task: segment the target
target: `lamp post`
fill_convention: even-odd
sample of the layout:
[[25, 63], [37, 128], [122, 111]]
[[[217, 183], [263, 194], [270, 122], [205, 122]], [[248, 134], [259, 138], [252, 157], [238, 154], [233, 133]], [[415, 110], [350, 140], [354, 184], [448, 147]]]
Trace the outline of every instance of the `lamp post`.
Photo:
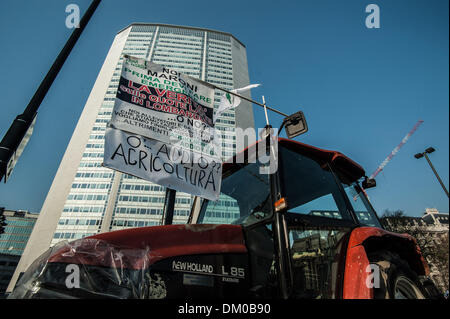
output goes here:
[[423, 153], [418, 153], [413, 156], [417, 159], [418, 159], [425, 157], [430, 166], [438, 180], [445, 192], [447, 196], [448, 197], [449, 197], [449, 193], [438, 174], [430, 160], [427, 154], [429, 154], [435, 151], [436, 150], [432, 147], [428, 147]]

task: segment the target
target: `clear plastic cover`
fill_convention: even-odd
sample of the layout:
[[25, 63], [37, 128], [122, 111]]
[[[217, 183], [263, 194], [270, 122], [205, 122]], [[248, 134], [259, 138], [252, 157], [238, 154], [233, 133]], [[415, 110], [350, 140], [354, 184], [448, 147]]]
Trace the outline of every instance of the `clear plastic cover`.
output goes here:
[[23, 299], [98, 298], [143, 299], [159, 299], [167, 296], [164, 284], [157, 275], [150, 275], [149, 268], [149, 249], [120, 247], [104, 241], [93, 238], [86, 238], [72, 242], [62, 242], [49, 249], [36, 260], [21, 277], [15, 288], [8, 298], [13, 299]]

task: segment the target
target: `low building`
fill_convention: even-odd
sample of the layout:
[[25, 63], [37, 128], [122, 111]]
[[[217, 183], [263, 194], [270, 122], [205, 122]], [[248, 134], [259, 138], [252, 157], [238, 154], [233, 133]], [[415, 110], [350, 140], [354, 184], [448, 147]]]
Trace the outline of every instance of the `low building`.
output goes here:
[[438, 288], [444, 292], [449, 289], [449, 214], [442, 213], [434, 208], [427, 208], [422, 217], [395, 216], [383, 217], [382, 220], [384, 227], [389, 230], [400, 233], [407, 233], [411, 235], [416, 239], [427, 262], [430, 267], [430, 276], [433, 280]]
[[425, 213], [422, 217], [422, 219], [429, 227], [433, 227], [436, 231], [449, 231], [449, 214], [440, 213], [437, 209], [433, 208], [427, 208]]
[[6, 226], [4, 228], [4, 232], [0, 236], [0, 298], [4, 298], [6, 289], [18, 264], [29, 238], [38, 216], [38, 214], [30, 213], [26, 211], [17, 211], [0, 208], [2, 210], [5, 217]]

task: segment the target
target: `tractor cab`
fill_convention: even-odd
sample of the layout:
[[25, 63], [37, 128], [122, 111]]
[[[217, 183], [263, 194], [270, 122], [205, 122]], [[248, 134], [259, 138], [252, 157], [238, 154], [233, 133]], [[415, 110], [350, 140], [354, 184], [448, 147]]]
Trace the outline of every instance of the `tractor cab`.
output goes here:
[[[359, 182], [365, 175], [363, 168], [340, 152], [324, 150], [285, 138], [278, 138], [276, 147], [278, 156], [276, 164], [271, 163], [277, 170], [271, 174], [267, 174], [268, 163], [261, 163], [256, 156], [259, 152], [258, 147], [267, 147], [258, 142], [226, 162], [223, 167], [223, 176], [220, 198], [216, 201], [203, 200], [198, 207], [193, 207], [190, 218], [191, 224], [221, 224], [242, 225], [250, 256], [250, 266], [253, 270], [252, 280], [256, 286], [267, 287], [267, 278], [278, 278], [270, 284], [284, 290], [287, 296], [299, 298], [341, 298], [344, 261], [343, 254], [351, 232], [354, 228], [364, 226], [382, 228], [378, 218]], [[260, 293], [264, 296], [268, 292], [263, 289]]]
[[[283, 138], [278, 138], [278, 152], [279, 160], [277, 164], [279, 179], [276, 184], [271, 185], [271, 175], [265, 171], [266, 163], [262, 164], [254, 157], [258, 152], [258, 143], [245, 150], [243, 155], [233, 157], [223, 165], [223, 176], [220, 199], [216, 201], [203, 200], [199, 212], [193, 209], [190, 222], [205, 224], [239, 224], [247, 226], [269, 220], [273, 217], [274, 209], [282, 209], [281, 205], [285, 206], [287, 214], [295, 214], [297, 219], [311, 220], [315, 217], [325, 218], [341, 224], [351, 224], [378, 227], [382, 227], [359, 182], [365, 175], [363, 168], [344, 155], [338, 152], [319, 149], [309, 145]], [[246, 159], [242, 164], [238, 162], [238, 157]]]

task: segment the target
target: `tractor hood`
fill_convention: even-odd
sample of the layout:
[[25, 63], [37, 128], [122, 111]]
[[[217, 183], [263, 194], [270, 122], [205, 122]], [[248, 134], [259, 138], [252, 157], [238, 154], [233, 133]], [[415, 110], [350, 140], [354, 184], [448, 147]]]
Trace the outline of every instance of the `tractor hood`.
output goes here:
[[[206, 266], [211, 264], [211, 256], [221, 255], [226, 256], [246, 256], [247, 250], [245, 246], [242, 226], [234, 225], [166, 225], [123, 230], [100, 234], [71, 242], [61, 242], [51, 248], [34, 262], [24, 274], [9, 298], [122, 298], [163, 298], [172, 292], [178, 292], [181, 280], [168, 280], [166, 284], [161, 284], [161, 275], [154, 275], [155, 269], [167, 274], [175, 260], [181, 260], [174, 263], [188, 263], [193, 270], [201, 273]], [[168, 276], [176, 276], [182, 273], [176, 273]]]
[[69, 264], [77, 264], [135, 269], [142, 269], [160, 260], [170, 257], [185, 255], [224, 253], [246, 253], [242, 227], [237, 225], [167, 225], [129, 229], [105, 233], [89, 237], [73, 242], [55, 253], [48, 262], [61, 262]]

